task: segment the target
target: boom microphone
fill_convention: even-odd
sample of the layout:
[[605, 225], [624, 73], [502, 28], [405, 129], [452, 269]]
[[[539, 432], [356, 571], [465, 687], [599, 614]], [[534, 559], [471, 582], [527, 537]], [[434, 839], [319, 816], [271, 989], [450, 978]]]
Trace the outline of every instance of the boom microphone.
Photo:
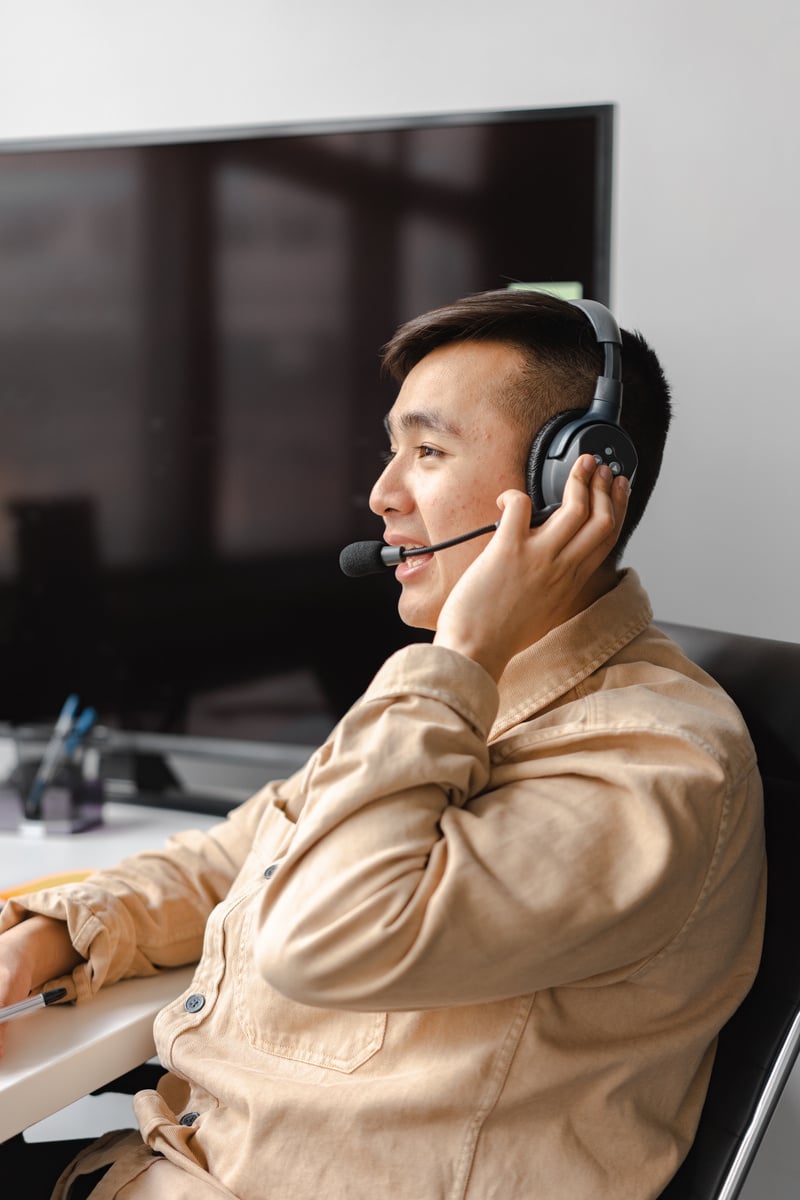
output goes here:
[[[389, 546], [380, 541], [366, 541], [353, 543], [345, 547], [340, 554], [339, 561], [340, 568], [346, 576], [355, 578], [382, 572], [384, 568], [394, 567], [409, 557], [434, 553], [482, 535], [495, 531], [499, 525], [498, 521], [491, 524], [437, 544], [412, 548]], [[541, 525], [560, 506], [554, 503], [534, 514], [531, 519], [531, 528]]]

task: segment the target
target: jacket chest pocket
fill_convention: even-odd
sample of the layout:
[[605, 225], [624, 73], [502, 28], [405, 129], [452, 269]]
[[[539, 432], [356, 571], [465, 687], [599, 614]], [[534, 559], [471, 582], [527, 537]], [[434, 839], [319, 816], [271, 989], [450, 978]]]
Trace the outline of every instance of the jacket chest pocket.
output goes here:
[[303, 1005], [284, 996], [271, 987], [254, 968], [251, 950], [255, 943], [252, 908], [242, 912], [241, 928], [228, 931], [228, 941], [236, 940], [234, 988], [237, 1019], [250, 1045], [263, 1053], [349, 1074], [371, 1059], [383, 1046], [388, 1014], [327, 1010]]

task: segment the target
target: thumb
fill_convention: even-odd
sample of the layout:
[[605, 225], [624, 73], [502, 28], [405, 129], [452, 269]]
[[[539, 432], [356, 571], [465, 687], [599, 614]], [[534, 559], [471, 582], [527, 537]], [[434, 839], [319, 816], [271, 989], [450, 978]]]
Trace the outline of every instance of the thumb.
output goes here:
[[523, 491], [516, 489], [507, 489], [498, 496], [496, 503], [502, 515], [497, 528], [514, 529], [523, 528], [527, 531], [530, 527], [531, 511], [532, 505], [531, 498]]

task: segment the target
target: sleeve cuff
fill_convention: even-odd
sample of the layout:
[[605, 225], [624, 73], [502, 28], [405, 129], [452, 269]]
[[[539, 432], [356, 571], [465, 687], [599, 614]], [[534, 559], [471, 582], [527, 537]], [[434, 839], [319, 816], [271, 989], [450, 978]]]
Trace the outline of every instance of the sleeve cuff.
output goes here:
[[496, 683], [485, 669], [473, 660], [451, 649], [424, 643], [408, 646], [394, 653], [378, 671], [363, 696], [363, 703], [411, 694], [429, 697], [445, 704], [460, 715], [482, 738], [487, 738], [498, 710], [499, 696]]

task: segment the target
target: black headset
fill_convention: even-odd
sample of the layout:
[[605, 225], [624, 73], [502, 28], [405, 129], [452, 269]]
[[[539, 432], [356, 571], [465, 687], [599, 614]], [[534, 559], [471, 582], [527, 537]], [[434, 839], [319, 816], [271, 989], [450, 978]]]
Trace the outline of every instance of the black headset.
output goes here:
[[632, 441], [620, 424], [622, 405], [622, 338], [616, 319], [605, 306], [594, 300], [570, 301], [587, 316], [605, 356], [603, 374], [597, 378], [594, 395], [587, 410], [574, 409], [559, 413], [545, 423], [536, 435], [530, 450], [526, 470], [527, 486], [535, 511], [560, 504], [571, 467], [582, 454], [591, 453], [598, 463], [606, 463], [614, 475], [625, 475], [632, 485], [638, 462], [638, 456]]

